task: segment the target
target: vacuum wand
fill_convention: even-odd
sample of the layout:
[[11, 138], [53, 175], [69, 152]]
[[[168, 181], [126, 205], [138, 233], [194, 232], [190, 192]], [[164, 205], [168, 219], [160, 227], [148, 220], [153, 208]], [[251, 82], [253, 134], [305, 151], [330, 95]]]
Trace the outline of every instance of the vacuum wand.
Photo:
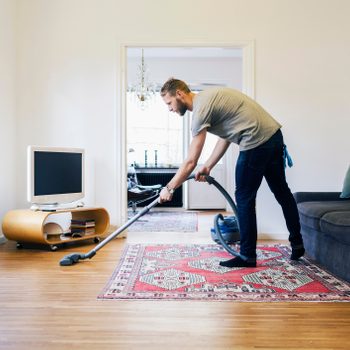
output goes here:
[[[80, 260], [91, 259], [96, 253], [99, 250], [112, 240], [141, 217], [147, 213], [155, 206], [161, 201], [159, 195], [155, 200], [148, 205], [144, 207], [141, 211], [129, 220], [123, 225], [115, 231], [102, 241], [94, 248], [85, 254], [75, 253], [70, 254], [61, 259], [60, 264], [62, 266], [67, 266], [72, 265], [76, 263]], [[223, 195], [230, 205], [236, 217], [238, 217], [237, 212], [237, 208], [234, 202], [230, 196], [224, 188], [212, 177], [208, 175], [204, 174], [203, 175], [209, 185], [214, 185], [219, 191]], [[222, 215], [218, 214], [215, 219], [215, 230], [220, 242], [225, 249], [230, 253], [235, 256], [240, 256], [240, 254], [226, 243], [221, 233], [218, 221], [223, 219]], [[187, 178], [187, 180], [194, 179], [196, 175], [192, 175]], [[238, 226], [239, 231], [239, 222], [237, 222]]]
[[78, 262], [79, 260], [90, 259], [95, 255], [97, 251], [103, 247], [113, 239], [115, 238], [127, 228], [131, 225], [142, 216], [146, 214], [151, 209], [159, 203], [159, 196], [154, 201], [145, 207], [137, 214], [133, 217], [102, 241], [95, 247], [92, 250], [85, 254], [75, 253], [70, 254], [66, 256], [60, 260], [60, 266], [69, 266], [74, 264]]

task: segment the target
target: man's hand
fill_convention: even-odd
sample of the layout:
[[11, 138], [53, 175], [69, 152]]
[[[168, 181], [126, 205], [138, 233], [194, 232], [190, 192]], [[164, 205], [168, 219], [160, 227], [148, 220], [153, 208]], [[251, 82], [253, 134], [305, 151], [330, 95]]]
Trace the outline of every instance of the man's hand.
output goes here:
[[167, 202], [172, 200], [173, 194], [172, 195], [166, 187], [164, 187], [161, 191], [159, 197], [159, 203], [162, 203]]
[[201, 182], [206, 182], [206, 180], [205, 176], [200, 176], [203, 175], [210, 175], [210, 169], [208, 167], [204, 166], [202, 166], [195, 174], [195, 180]]

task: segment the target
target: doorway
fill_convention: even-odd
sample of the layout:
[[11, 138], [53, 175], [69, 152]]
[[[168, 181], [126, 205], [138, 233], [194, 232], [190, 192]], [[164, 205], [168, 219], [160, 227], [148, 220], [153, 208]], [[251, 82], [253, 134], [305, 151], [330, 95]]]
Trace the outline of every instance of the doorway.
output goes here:
[[[186, 151], [190, 141], [190, 118], [186, 115], [176, 127], [172, 126], [167, 130], [168, 136], [177, 132], [176, 137], [170, 137], [176, 144], [168, 146], [172, 148], [177, 147], [176, 155], [181, 154], [181, 159], [166, 157], [165, 145], [159, 144], [152, 146], [151, 142], [147, 147], [143, 144], [137, 150], [130, 145], [128, 135], [131, 115], [127, 114], [130, 110], [130, 88], [140, 76], [137, 77], [137, 71], [140, 67], [142, 59], [147, 67], [147, 80], [153, 84], [155, 92], [159, 94], [159, 90], [163, 83], [171, 76], [181, 79], [189, 83], [192, 90], [197, 91], [213, 86], [227, 86], [239, 89], [254, 98], [253, 69], [253, 57], [254, 46], [252, 41], [227, 45], [212, 45], [208, 46], [196, 45], [187, 46], [177, 45], [172, 46], [140, 45], [127, 45], [122, 47], [122, 98], [123, 104], [122, 108], [121, 135], [123, 152], [120, 158], [122, 172], [126, 180], [127, 168], [130, 164], [130, 156], [136, 156], [136, 164], [141, 164], [144, 168], [154, 166], [161, 168], [171, 165], [176, 168], [186, 155]], [[196, 186], [204, 185], [192, 182], [184, 185], [183, 194], [183, 207], [190, 209], [210, 208], [205, 205], [206, 198], [201, 197], [203, 191]], [[217, 174], [212, 175], [232, 193], [233, 187], [227, 179], [232, 179], [233, 170], [226, 167], [224, 163], [234, 161], [235, 154], [232, 148], [221, 164], [216, 167]], [[122, 213], [126, 213], [126, 181], [124, 186], [120, 186], [121, 192], [119, 207]], [[211, 202], [210, 209], [215, 209], [226, 205], [213, 188], [214, 193], [209, 195], [213, 199], [216, 195], [218, 199]], [[168, 118], [180, 120], [178, 116], [164, 116], [164, 121]], [[156, 140], [164, 139], [167, 144], [169, 137], [159, 137], [159, 132]], [[212, 147], [208, 145], [204, 153], [207, 154]], [[145, 166], [145, 153], [149, 157]], [[185, 135], [179, 143], [179, 135]], [[164, 112], [168, 113], [166, 106], [164, 104]], [[155, 164], [156, 152], [158, 164]], [[159, 102], [152, 100], [150, 104]], [[208, 143], [216, 143], [214, 139]], [[123, 222], [123, 214], [120, 221]]]

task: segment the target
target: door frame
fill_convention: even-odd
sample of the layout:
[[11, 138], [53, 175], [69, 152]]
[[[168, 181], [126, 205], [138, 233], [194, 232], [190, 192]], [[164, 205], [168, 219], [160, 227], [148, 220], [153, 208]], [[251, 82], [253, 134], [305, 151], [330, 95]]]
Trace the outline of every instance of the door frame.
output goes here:
[[[120, 99], [121, 103], [120, 108], [120, 117], [116, 121], [116, 150], [116, 167], [121, 170], [117, 175], [116, 183], [117, 203], [117, 207], [120, 211], [116, 213], [117, 224], [118, 226], [126, 222], [127, 218], [127, 131], [126, 108], [127, 76], [127, 49], [140, 47], [171, 48], [191, 47], [198, 48], [235, 48], [242, 49], [242, 92], [254, 99], [255, 97], [255, 44], [254, 40], [236, 40], [228, 43], [222, 43], [218, 42], [214, 43], [175, 43], [125, 43], [121, 44], [120, 51]], [[226, 167], [225, 172], [225, 179], [233, 179], [233, 167]], [[233, 193], [233, 181], [226, 180], [225, 187], [229, 193]], [[227, 157], [227, 164], [233, 163], [233, 156], [232, 152], [228, 152]]]

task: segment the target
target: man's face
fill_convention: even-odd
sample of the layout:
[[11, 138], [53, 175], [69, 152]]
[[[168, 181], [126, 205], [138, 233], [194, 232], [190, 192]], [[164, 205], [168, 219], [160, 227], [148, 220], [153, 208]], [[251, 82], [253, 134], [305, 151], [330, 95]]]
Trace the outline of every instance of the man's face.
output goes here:
[[164, 101], [167, 105], [170, 112], [174, 112], [182, 116], [186, 113], [188, 108], [187, 107], [183, 100], [183, 98], [181, 94], [177, 93], [176, 94], [175, 96], [170, 96], [168, 92], [163, 98]]

